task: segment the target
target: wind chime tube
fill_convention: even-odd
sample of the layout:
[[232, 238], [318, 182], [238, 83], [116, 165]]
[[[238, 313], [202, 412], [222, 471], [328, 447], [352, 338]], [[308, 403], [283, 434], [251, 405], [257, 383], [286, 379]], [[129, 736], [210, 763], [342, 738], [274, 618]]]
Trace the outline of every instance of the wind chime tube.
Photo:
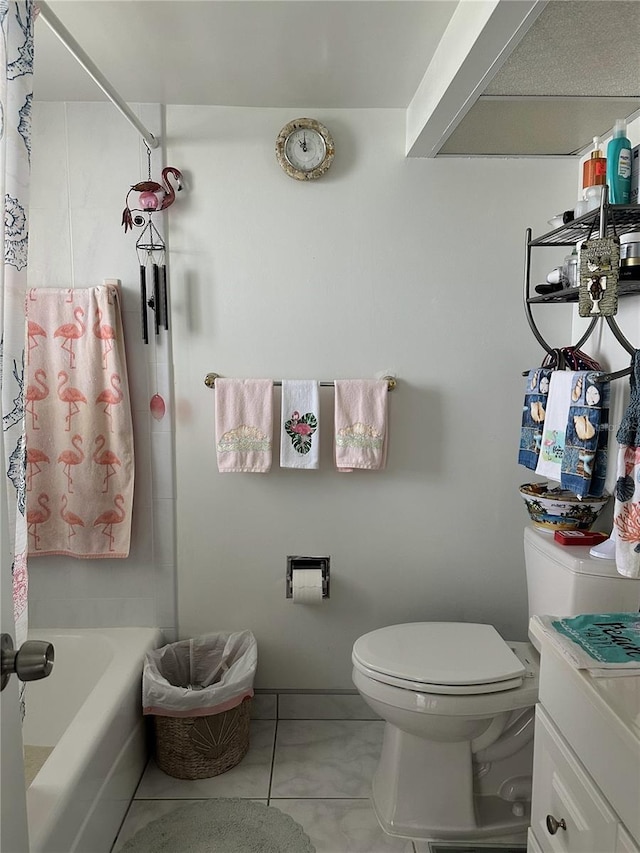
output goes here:
[[160, 327], [160, 313], [161, 309], [160, 298], [159, 271], [158, 264], [153, 263], [153, 300], [155, 332], [156, 336], [159, 335]]
[[162, 297], [163, 309], [164, 329], [168, 331], [169, 327], [168, 306], [168, 293], [167, 288], [166, 267], [163, 263], [160, 268]]
[[142, 325], [142, 334], [144, 343], [148, 345], [148, 333], [147, 310], [146, 279], [146, 270], [145, 266], [141, 264], [139, 268], [140, 282], [141, 309]]

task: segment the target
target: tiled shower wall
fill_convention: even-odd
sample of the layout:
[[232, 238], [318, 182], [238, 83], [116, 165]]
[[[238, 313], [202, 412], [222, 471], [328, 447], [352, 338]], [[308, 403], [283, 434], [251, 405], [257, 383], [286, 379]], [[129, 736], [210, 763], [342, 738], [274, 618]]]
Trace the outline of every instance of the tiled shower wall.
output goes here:
[[[129, 186], [147, 177], [147, 151], [140, 138], [110, 103], [60, 103], [38, 102], [34, 105], [28, 281], [30, 287], [87, 287], [101, 284], [106, 279], [119, 279], [122, 285], [127, 363], [133, 414], [136, 464], [131, 550], [128, 560], [81, 560], [58, 556], [32, 558], [29, 562], [29, 614], [31, 627], [160, 626], [171, 640], [176, 630], [176, 596], [174, 448], [172, 393], [171, 333], [163, 332], [146, 346], [142, 343], [136, 245], [137, 232], [125, 234], [120, 221]], [[151, 131], [162, 136], [162, 112], [158, 105], [142, 105], [133, 108]], [[156, 391], [164, 397], [168, 409], [160, 422], [150, 416], [149, 401]], [[161, 152], [153, 152], [152, 173], [157, 180], [164, 163]]]

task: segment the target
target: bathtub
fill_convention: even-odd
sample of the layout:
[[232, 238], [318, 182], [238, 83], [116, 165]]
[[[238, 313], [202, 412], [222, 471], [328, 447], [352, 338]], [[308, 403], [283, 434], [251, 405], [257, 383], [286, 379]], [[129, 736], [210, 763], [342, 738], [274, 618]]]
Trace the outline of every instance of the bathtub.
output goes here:
[[54, 747], [27, 790], [27, 809], [31, 853], [109, 853], [144, 768], [146, 760], [146, 742], [141, 706], [141, 677], [145, 651], [163, 644], [162, 632], [154, 628], [115, 628], [111, 629], [57, 629], [30, 631], [29, 638], [50, 640], [55, 648], [54, 668], [48, 678], [27, 686], [23, 742], [36, 748]]

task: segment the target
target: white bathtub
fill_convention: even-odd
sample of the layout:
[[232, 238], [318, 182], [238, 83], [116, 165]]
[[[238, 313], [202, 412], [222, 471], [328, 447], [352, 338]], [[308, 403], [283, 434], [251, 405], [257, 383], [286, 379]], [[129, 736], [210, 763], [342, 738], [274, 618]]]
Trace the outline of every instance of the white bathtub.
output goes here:
[[141, 704], [141, 678], [145, 652], [164, 643], [160, 631], [153, 628], [117, 628], [113, 629], [58, 629], [30, 631], [29, 638], [50, 640], [56, 649], [53, 673], [46, 679], [27, 686], [23, 740], [26, 745], [55, 747], [27, 790], [27, 808], [31, 853], [109, 853], [145, 765], [146, 746]]

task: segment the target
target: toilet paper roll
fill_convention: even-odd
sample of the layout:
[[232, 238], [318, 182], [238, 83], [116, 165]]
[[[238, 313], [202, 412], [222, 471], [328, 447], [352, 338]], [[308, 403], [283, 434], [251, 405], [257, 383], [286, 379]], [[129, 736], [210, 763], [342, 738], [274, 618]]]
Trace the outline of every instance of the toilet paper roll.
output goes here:
[[292, 575], [292, 595], [294, 603], [316, 604], [322, 602], [322, 570], [318, 569], [296, 569]]

